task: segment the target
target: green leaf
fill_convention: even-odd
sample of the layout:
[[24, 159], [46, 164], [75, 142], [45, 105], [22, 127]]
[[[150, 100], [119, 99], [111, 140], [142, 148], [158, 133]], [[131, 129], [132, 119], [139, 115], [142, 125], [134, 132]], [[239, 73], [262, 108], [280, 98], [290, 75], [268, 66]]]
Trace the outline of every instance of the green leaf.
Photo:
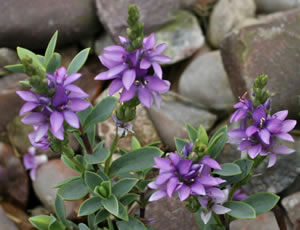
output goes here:
[[95, 214], [92, 214], [88, 215], [88, 225], [90, 229], [91, 230], [97, 230], [97, 228], [94, 223], [95, 221]]
[[220, 153], [222, 151], [227, 140], [227, 126], [218, 130], [212, 137], [209, 142], [207, 151], [210, 155], [211, 157], [216, 159]]
[[83, 224], [85, 223], [81, 223], [78, 225], [79, 229], [80, 230], [90, 230], [87, 225]]
[[59, 189], [57, 193], [61, 196], [63, 200], [78, 200], [83, 198], [88, 192], [88, 187], [87, 187], [82, 179], [76, 179], [78, 180], [74, 180], [64, 185], [60, 188]]
[[39, 58], [38, 58], [36, 54], [29, 50], [24, 48], [18, 47], [17, 48], [17, 53], [20, 60], [21, 60], [28, 56], [29, 57], [31, 58], [33, 63], [42, 69], [45, 70], [45, 69]]
[[241, 201], [230, 201], [223, 204], [223, 205], [228, 208], [232, 210], [231, 211], [227, 213], [229, 215], [235, 218], [240, 219], [252, 219], [256, 218], [256, 214], [255, 209], [248, 204]]
[[62, 223], [57, 220], [56, 219], [54, 216], [51, 216], [51, 221], [48, 227], [48, 230], [65, 230], [65, 227]]
[[44, 56], [40, 55], [36, 55], [40, 61], [41, 63], [41, 64], [45, 65], [45, 60]]
[[79, 216], [86, 216], [96, 212], [97, 211], [102, 207], [101, 203], [101, 199], [98, 197], [93, 197], [84, 201], [81, 205], [79, 209], [78, 217]]
[[226, 184], [230, 184], [237, 183], [241, 181], [246, 178], [249, 174], [251, 170], [253, 163], [253, 161], [248, 159], [240, 159], [233, 162], [239, 166], [242, 172], [241, 174], [234, 176], [227, 177], [225, 178], [227, 182], [226, 183]]
[[110, 214], [109, 212], [108, 212], [104, 209], [103, 209], [98, 212], [97, 213], [95, 217], [94, 224], [97, 225], [105, 220]]
[[145, 192], [149, 183], [153, 181], [152, 179], [148, 180], [142, 180], [137, 183], [136, 186], [141, 193]]
[[47, 67], [49, 62], [50, 62], [51, 59], [55, 49], [57, 40], [58, 32], [56, 31], [49, 42], [47, 48], [45, 52], [45, 66]]
[[224, 176], [232, 176], [241, 174], [242, 172], [240, 168], [237, 164], [231, 163], [225, 163], [221, 165], [222, 170], [216, 170], [212, 173], [219, 175]]
[[125, 195], [121, 198], [120, 197], [120, 202], [124, 205], [128, 205], [135, 201], [139, 200], [139, 195], [131, 193], [129, 193]]
[[29, 220], [31, 224], [35, 227], [40, 230], [48, 230], [48, 227], [51, 222], [51, 217], [46, 215], [40, 215], [38, 216], [30, 217]]
[[119, 208], [117, 217], [120, 219], [127, 221], [129, 220], [128, 216], [128, 212], [126, 207], [120, 202], [118, 202], [118, 206]]
[[61, 160], [65, 163], [64, 164], [75, 171], [79, 172], [80, 174], [81, 172], [81, 171], [73, 162], [69, 157], [64, 154], [61, 156]]
[[86, 61], [88, 57], [90, 49], [91, 48], [87, 48], [83, 50], [76, 55], [71, 62], [67, 70], [67, 74], [75, 73], [79, 71]]
[[201, 143], [207, 145], [208, 145], [208, 137], [207, 133], [205, 129], [201, 124], [198, 130], [198, 137]]
[[62, 223], [66, 224], [67, 223], [66, 214], [64, 203], [64, 202], [57, 194], [56, 196], [55, 205], [55, 209], [56, 215]]
[[110, 173], [112, 176], [130, 172], [135, 172], [144, 170], [150, 168], [154, 165], [154, 157], [159, 157], [163, 154], [160, 149], [159, 149], [155, 147], [144, 147], [137, 150], [130, 152], [127, 154], [122, 156], [113, 162], [110, 169]]
[[135, 218], [131, 216], [129, 217], [129, 222], [121, 221], [117, 221], [117, 226], [119, 230], [147, 230], [147, 229], [142, 222]]
[[13, 65], [9, 65], [5, 66], [5, 70], [6, 69], [13, 72], [19, 73], [23, 73], [25, 72], [23, 64], [17, 64]]
[[193, 142], [195, 142], [198, 137], [198, 133], [197, 130], [190, 125], [188, 124], [186, 124], [186, 128], [188, 133], [189, 139]]
[[48, 64], [47, 65], [47, 69], [46, 67], [47, 73], [49, 73], [53, 74], [56, 70], [57, 69], [61, 66], [61, 55], [57, 53], [54, 53], [51, 58]]
[[109, 153], [110, 151], [104, 148], [103, 149], [103, 145], [98, 145], [94, 152], [91, 154], [85, 154], [84, 157], [88, 164], [99, 164], [105, 161], [109, 155]]
[[118, 201], [115, 195], [112, 194], [108, 199], [104, 200], [102, 200], [102, 204], [105, 209], [112, 214], [116, 216], [118, 215], [119, 205], [118, 206]]
[[55, 188], [59, 188], [68, 183], [74, 180], [82, 178], [79, 176], [73, 176], [71, 177], [70, 177], [60, 182], [53, 187]]
[[82, 124], [84, 124], [88, 116], [93, 110], [93, 108], [94, 108], [91, 104], [88, 108], [77, 113], [78, 117], [79, 117], [81, 125]]
[[175, 141], [176, 149], [178, 153], [182, 153], [184, 146], [189, 144], [189, 141], [187, 140], [175, 137]]
[[131, 148], [132, 152], [133, 150], [137, 150], [137, 149], [141, 148], [141, 145], [137, 138], [134, 136], [132, 136]]
[[114, 109], [118, 102], [116, 98], [114, 97], [109, 96], [109, 97], [104, 98], [101, 102], [97, 104], [93, 110], [88, 116], [84, 124], [84, 127], [88, 127], [91, 125], [96, 124], [100, 122], [102, 122], [108, 119], [111, 115]]
[[256, 212], [256, 215], [259, 215], [269, 211], [274, 208], [274, 207], [278, 202], [280, 198], [280, 197], [275, 194], [267, 192], [263, 192], [261, 193], [257, 193], [248, 197], [242, 201], [248, 204], [254, 208]]
[[85, 182], [92, 192], [93, 190], [94, 192], [95, 187], [101, 185], [101, 184], [103, 181], [103, 179], [97, 174], [93, 172], [87, 171], [86, 171], [84, 175], [85, 175], [84, 178], [85, 178]]
[[132, 188], [134, 187], [138, 180], [133, 178], [125, 178], [120, 180], [115, 184], [113, 185], [112, 190], [113, 194], [117, 196], [117, 197], [121, 197], [131, 191]]

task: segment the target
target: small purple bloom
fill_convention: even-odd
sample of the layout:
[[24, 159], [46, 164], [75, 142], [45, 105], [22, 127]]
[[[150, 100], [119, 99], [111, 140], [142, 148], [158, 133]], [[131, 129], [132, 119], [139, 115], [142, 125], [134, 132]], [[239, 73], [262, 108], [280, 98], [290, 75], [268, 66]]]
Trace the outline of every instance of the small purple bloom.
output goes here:
[[191, 152], [192, 154], [194, 144], [195, 143], [191, 142], [188, 144], [184, 145], [183, 150], [182, 148], [182, 152], [183, 156], [188, 157]]
[[133, 128], [132, 130], [133, 127], [131, 123], [126, 123], [122, 121], [121, 121], [114, 115], [112, 115], [112, 117], [114, 121], [117, 128], [118, 135], [119, 137], [123, 137], [128, 135], [128, 132], [130, 132], [134, 133]]
[[149, 200], [152, 201], [157, 200], [165, 196], [172, 197], [176, 191], [181, 201], [185, 200], [191, 195], [206, 195], [207, 193], [216, 194], [218, 189], [213, 187], [225, 182], [225, 181], [217, 177], [210, 176], [211, 169], [221, 169], [220, 165], [214, 160], [208, 156], [205, 156], [202, 161], [194, 164], [192, 160], [184, 159], [177, 153], [170, 153], [168, 158], [164, 158], [154, 157], [155, 163], [156, 164], [152, 167], [160, 169], [159, 175], [157, 176], [156, 180], [149, 184], [149, 187], [153, 189], [157, 189], [159, 190], [153, 193]]
[[246, 93], [240, 98], [240, 102], [239, 102], [233, 106], [236, 110], [231, 117], [230, 122], [230, 123], [235, 122], [239, 122], [237, 121], [242, 120], [241, 124], [245, 123], [246, 119], [249, 118], [249, 112], [250, 114], [253, 110], [253, 104], [251, 100], [246, 99], [247, 93]]
[[36, 178], [36, 170], [38, 167], [40, 165], [48, 161], [47, 155], [43, 154], [43, 155], [36, 156], [36, 150], [34, 147], [30, 147], [28, 150], [28, 153], [24, 155], [23, 159], [24, 165], [26, 170], [30, 170], [30, 178], [34, 181]]

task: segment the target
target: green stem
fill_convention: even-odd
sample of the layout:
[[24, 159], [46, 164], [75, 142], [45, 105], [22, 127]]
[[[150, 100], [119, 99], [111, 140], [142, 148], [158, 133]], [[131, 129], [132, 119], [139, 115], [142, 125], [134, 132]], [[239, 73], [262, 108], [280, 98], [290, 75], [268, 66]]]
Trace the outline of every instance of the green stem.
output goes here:
[[110, 154], [105, 162], [105, 170], [104, 170], [107, 175], [109, 174], [109, 170], [111, 163], [113, 154], [117, 146], [119, 138], [118, 133], [117, 126], [116, 128], [116, 132], [112, 145], [110, 150]]
[[240, 185], [238, 182], [236, 185], [235, 183], [230, 191], [228, 198], [228, 201], [232, 201], [234, 194], [236, 191], [240, 186]]
[[108, 226], [109, 230], [113, 230], [114, 228], [112, 223], [112, 219], [111, 221], [110, 217], [107, 218]]
[[219, 216], [213, 212], [212, 213], [212, 214], [215, 220], [217, 221], [218, 225], [223, 226], [224, 226], [224, 225], [221, 220]]

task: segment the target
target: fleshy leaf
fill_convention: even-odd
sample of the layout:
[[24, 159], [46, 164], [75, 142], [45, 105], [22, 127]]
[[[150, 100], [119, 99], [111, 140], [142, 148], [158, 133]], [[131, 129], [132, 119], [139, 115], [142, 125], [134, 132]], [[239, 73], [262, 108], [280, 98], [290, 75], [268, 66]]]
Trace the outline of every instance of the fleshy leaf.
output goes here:
[[225, 163], [221, 165], [222, 170], [216, 170], [212, 173], [219, 175], [224, 176], [233, 176], [241, 174], [242, 172], [240, 168], [237, 164], [231, 163]]
[[178, 153], [181, 153], [184, 147], [184, 146], [189, 144], [189, 141], [187, 140], [175, 137], [175, 141], [176, 149]]
[[100, 186], [103, 181], [103, 179], [97, 174], [93, 172], [87, 171], [86, 171], [84, 175], [85, 175], [84, 178], [85, 178], [85, 182], [92, 192], [93, 190], [94, 192], [94, 190], [96, 186]]
[[235, 218], [240, 219], [252, 219], [256, 218], [256, 214], [255, 209], [248, 204], [241, 201], [231, 201], [224, 203], [224, 206], [230, 209], [231, 209], [231, 211], [227, 213], [229, 215]]
[[134, 187], [138, 180], [133, 178], [124, 178], [120, 180], [115, 184], [113, 185], [112, 190], [113, 194], [117, 196], [117, 197], [121, 197], [131, 191], [132, 188]]
[[86, 160], [88, 164], [97, 164], [101, 163], [105, 161], [109, 154], [109, 150], [105, 149], [102, 144], [98, 145], [94, 152], [91, 154], [85, 154], [84, 157]]
[[117, 197], [112, 194], [108, 199], [104, 200], [102, 200], [102, 204], [105, 209], [112, 214], [116, 216], [118, 215], [119, 211], [119, 207]]
[[51, 221], [51, 217], [46, 215], [40, 215], [38, 216], [30, 217], [29, 220], [31, 224], [35, 227], [40, 230], [48, 230], [48, 226], [50, 225]]
[[97, 211], [102, 207], [101, 203], [101, 199], [98, 197], [93, 197], [84, 201], [81, 205], [79, 209], [78, 216], [86, 216], [96, 212]]
[[82, 179], [76, 179], [60, 187], [57, 193], [60, 195], [63, 200], [78, 200], [84, 197], [88, 192], [88, 187], [87, 187]]
[[207, 151], [210, 155], [211, 157], [216, 159], [220, 153], [222, 151], [227, 140], [227, 126], [218, 130], [211, 138], [209, 142]]
[[147, 229], [142, 222], [135, 218], [130, 216], [128, 222], [124, 221], [117, 221], [117, 224], [118, 230], [147, 230]]
[[50, 61], [54, 52], [56, 45], [58, 33], [57, 30], [52, 37], [49, 43], [48, 44], [47, 48], [45, 52], [45, 63], [44, 61], [46, 68], [48, 65], [48, 64]]
[[67, 71], [68, 74], [75, 73], [79, 71], [86, 61], [87, 59], [89, 54], [90, 48], [86, 48], [78, 53], [73, 59], [69, 65]]
[[188, 124], [186, 124], [186, 127], [188, 134], [189, 137], [192, 142], [195, 142], [198, 136], [198, 134], [197, 130], [190, 125]]

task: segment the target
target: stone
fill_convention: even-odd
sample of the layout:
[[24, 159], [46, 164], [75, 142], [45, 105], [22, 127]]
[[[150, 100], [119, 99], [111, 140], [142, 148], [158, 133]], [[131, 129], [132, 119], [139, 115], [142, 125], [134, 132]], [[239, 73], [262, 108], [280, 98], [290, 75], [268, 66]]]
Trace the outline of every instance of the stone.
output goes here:
[[217, 119], [216, 115], [213, 114], [205, 110], [199, 108], [184, 98], [181, 97], [177, 94], [168, 92], [169, 93], [163, 96], [163, 101], [161, 105], [160, 109], [154, 106], [148, 110], [149, 115], [156, 129], [164, 144], [171, 150], [175, 150], [175, 146], [174, 137], [187, 138], [185, 124], [188, 123], [197, 129], [201, 125], [205, 126], [203, 127], [208, 130], [212, 128], [214, 124]]
[[9, 218], [1, 206], [0, 208], [0, 229], [11, 230], [19, 230], [13, 221]]
[[194, 54], [197, 50], [201, 48], [204, 44], [205, 39], [197, 19], [195, 16], [187, 11], [178, 11], [175, 15], [175, 19], [170, 22], [162, 27], [157, 31], [155, 35], [157, 44], [164, 43], [168, 45], [167, 49], [163, 53], [171, 58], [171, 62], [167, 64], [172, 64], [180, 61], [189, 57]]
[[[12, 74], [7, 76], [0, 78], [0, 111], [2, 111], [1, 115], [0, 116], [0, 133], [1, 133], [5, 132], [7, 124], [15, 118], [18, 114], [20, 109], [24, 102], [23, 101], [16, 93], [16, 90], [20, 90], [21, 86], [19, 85], [19, 81], [22, 80], [26, 79], [26, 75], [24, 74]], [[3, 138], [6, 138], [5, 134]]]
[[264, 13], [270, 13], [274, 12], [287, 10], [292, 9], [299, 7], [300, 7], [300, 1], [298, 0], [255, 0], [256, 2], [257, 8], [259, 12]]
[[209, 25], [208, 30], [208, 39], [210, 43], [213, 47], [218, 48], [220, 44], [227, 34], [233, 30], [242, 21], [247, 18], [253, 18], [255, 15], [256, 6], [254, 0], [242, 0], [244, 1], [236, 0], [219, 0], [214, 7], [214, 8], [210, 17]]
[[237, 220], [233, 221], [230, 225], [230, 230], [279, 230], [279, 228], [277, 224], [276, 219], [273, 213], [271, 212], [267, 212], [256, 217], [256, 219], [244, 220]]
[[292, 222], [293, 224], [297, 224], [295, 223], [300, 222], [300, 211], [299, 213], [300, 207], [300, 192], [297, 192], [289, 196], [283, 198], [281, 202], [283, 206], [287, 212], [289, 218]]
[[19, 0], [11, 0], [9, 1], [2, 1], [1, 6], [0, 25], [1, 29], [0, 36], [0, 47], [7, 47], [14, 48], [17, 46], [33, 49], [45, 49], [53, 33], [57, 30], [59, 31], [58, 45], [60, 46], [64, 44], [80, 41], [82, 38], [94, 35], [101, 27], [97, 19], [96, 12], [93, 0], [82, 1], [80, 0], [66, 0], [62, 1], [58, 0], [45, 1], [31, 0], [23, 0], [21, 8]]
[[[132, 137], [134, 136], [138, 139], [142, 146], [148, 145], [154, 142], [160, 142], [161, 140], [152, 122], [149, 117], [145, 108], [141, 105], [138, 105], [136, 112], [136, 119], [132, 122], [133, 128], [134, 133], [129, 132], [128, 136], [123, 138], [119, 139], [118, 146], [122, 149], [129, 151], [131, 150], [131, 145]], [[112, 144], [115, 134], [115, 124], [112, 118], [111, 118], [97, 125], [98, 129], [98, 135], [105, 143], [105, 148], [110, 148]], [[98, 99], [98, 102], [103, 98], [109, 94], [106, 89]]]
[[18, 57], [16, 51], [13, 50], [8, 48], [0, 48], [0, 76], [6, 75], [10, 72], [4, 68], [4, 66], [9, 65], [11, 65], [19, 63]]
[[220, 51], [214, 51], [198, 56], [194, 57], [191, 62], [184, 71], [180, 79], [179, 84], [179, 93], [184, 96], [206, 107], [211, 109], [222, 110], [232, 110], [232, 107], [235, 102], [233, 95], [226, 72], [225, 72], [220, 53]]
[[[72, 176], [78, 176], [78, 173], [69, 168], [59, 159], [55, 159], [49, 161], [38, 168], [36, 174], [36, 179], [33, 183], [34, 192], [37, 196], [44, 206], [52, 212], [54, 212], [54, 205], [57, 189], [53, 187], [60, 182]], [[65, 201], [66, 215], [68, 218], [72, 219], [76, 218], [81, 201]]]
[[135, 4], [139, 8], [141, 21], [145, 24], [145, 30], [146, 34], [150, 33], [156, 30], [161, 26], [171, 21], [174, 17], [173, 12], [179, 9], [184, 1], [182, 0], [164, 0], [160, 1], [152, 0], [143, 1], [137, 0], [118, 0], [112, 1], [100, 0], [96, 0], [96, 4], [98, 12], [98, 16], [100, 20], [108, 32], [112, 37], [115, 42], [119, 42], [118, 37], [120, 35], [126, 35], [127, 22], [128, 10], [128, 5]]
[[163, 199], [150, 203], [147, 207], [146, 211], [146, 215], [147, 219], [153, 219], [153, 223], [150, 224], [151, 227], [156, 230], [166, 230], [164, 229], [173, 230], [183, 229], [194, 230], [198, 230], [199, 228], [196, 223], [194, 215], [184, 207], [184, 203], [174, 198], [173, 199], [169, 198], [163, 198]]
[[250, 95], [253, 86], [253, 82], [258, 75], [263, 74], [269, 75], [269, 82], [266, 88], [274, 95], [272, 98], [272, 107], [273, 111], [277, 111], [289, 109], [289, 118], [299, 118], [299, 103], [298, 99], [300, 79], [297, 74], [300, 70], [299, 62], [300, 62], [299, 48], [300, 44], [300, 30], [298, 21], [300, 13], [300, 9], [290, 11], [285, 12], [266, 23], [254, 26], [243, 28], [233, 33], [224, 40], [221, 48], [221, 52], [225, 70], [227, 71], [230, 83], [235, 97], [243, 95], [247, 90]]
[[21, 207], [26, 207], [29, 195], [29, 186], [28, 177], [22, 163], [21, 159], [16, 156], [15, 155], [13, 150], [10, 146], [0, 142], [0, 193], [4, 198], [4, 200], [13, 202]]
[[110, 34], [105, 33], [103, 34], [99, 37], [97, 39], [95, 42], [94, 46], [95, 52], [98, 56], [102, 54], [103, 54], [104, 48], [108, 46], [114, 45], [114, 43], [112, 39], [109, 35]]

